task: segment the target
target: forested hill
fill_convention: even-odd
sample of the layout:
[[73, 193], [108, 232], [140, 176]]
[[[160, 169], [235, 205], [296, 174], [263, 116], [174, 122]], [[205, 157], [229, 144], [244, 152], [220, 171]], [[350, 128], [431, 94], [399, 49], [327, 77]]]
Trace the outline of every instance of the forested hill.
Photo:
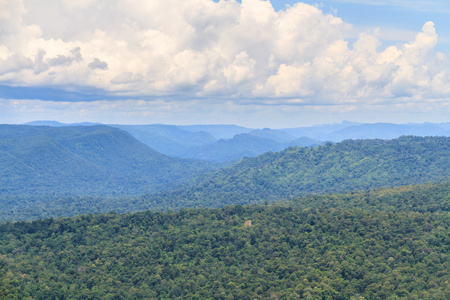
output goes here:
[[448, 184], [428, 185], [410, 186], [359, 193], [336, 194], [301, 198], [291, 202], [248, 206], [233, 205], [218, 209], [192, 209], [163, 213], [150, 211], [123, 215], [113, 213], [0, 224], [0, 299], [245, 299], [433, 299], [450, 299], [450, 188]]
[[157, 152], [133, 138], [130, 134], [119, 129], [105, 126], [73, 126], [61, 127], [10, 125], [0, 125], [0, 196], [17, 196], [66, 195], [134, 195], [149, 192], [155, 192], [172, 187], [192, 176], [212, 169], [211, 164], [195, 161], [172, 158]]
[[156, 195], [149, 195], [141, 200], [148, 203], [148, 208], [165, 209], [169, 206], [173, 208], [202, 206], [209, 207], [217, 207], [229, 204], [240, 204], [253, 203], [269, 200], [286, 199], [314, 193], [320, 194], [413, 184], [446, 180], [450, 173], [450, 137], [418, 137], [407, 136], [392, 140], [348, 140], [335, 144], [329, 144], [312, 148], [306, 147], [292, 147], [280, 152], [269, 152], [254, 158], [246, 158], [232, 166], [201, 177], [188, 188]]
[[[305, 147], [292, 147], [280, 152], [270, 152], [254, 158], [246, 158], [232, 166], [196, 177], [182, 168], [182, 164], [166, 165], [168, 169], [162, 168], [156, 170], [162, 173], [175, 176], [180, 180], [191, 180], [184, 183], [182, 188], [175, 190], [136, 196], [132, 198], [110, 197], [82, 197], [78, 195], [67, 197], [0, 198], [0, 220], [27, 220], [46, 217], [71, 216], [80, 214], [108, 212], [114, 210], [118, 212], [131, 212], [149, 209], [158, 210], [179, 209], [183, 207], [220, 207], [231, 204], [242, 204], [289, 199], [304, 195], [351, 191], [430, 182], [448, 181], [450, 172], [450, 137], [403, 137], [395, 140], [349, 140], [335, 144], [331, 143], [313, 148]], [[85, 182], [86, 189], [95, 187], [95, 182]], [[127, 178], [117, 186], [126, 188]], [[157, 183], [161, 183], [164, 177], [158, 178], [152, 177]], [[135, 186], [146, 187], [141, 181]], [[177, 173], [178, 166], [185, 173]], [[99, 185], [98, 189], [104, 188]]]

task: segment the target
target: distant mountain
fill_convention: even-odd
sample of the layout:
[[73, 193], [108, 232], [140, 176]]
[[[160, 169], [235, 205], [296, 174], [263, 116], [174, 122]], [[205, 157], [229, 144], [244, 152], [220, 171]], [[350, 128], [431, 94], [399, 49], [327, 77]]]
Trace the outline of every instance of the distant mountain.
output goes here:
[[53, 127], [70, 126], [88, 126], [101, 125], [101, 123], [82, 122], [78, 123], [70, 123], [70, 124], [58, 122], [59, 121], [47, 121], [43, 120], [45, 121], [34, 121], [26, 123], [23, 125], [40, 126], [49, 126]]
[[177, 126], [171, 125], [154, 124], [152, 125], [109, 125], [114, 127], [119, 128], [128, 132], [137, 139], [157, 151], [170, 156], [181, 157], [186, 150], [192, 147], [197, 147], [213, 143], [217, 140], [211, 134], [205, 131], [201, 131], [193, 132], [181, 129]]
[[[429, 123], [417, 124], [413, 123], [403, 124], [381, 123], [368, 124], [345, 121], [341, 123], [320, 125], [307, 127], [276, 129], [265, 128], [261, 129], [252, 129], [234, 125], [191, 125], [181, 126], [157, 124], [145, 125], [110, 125], [124, 130], [140, 141], [159, 152], [175, 157], [187, 157], [210, 161], [222, 162], [240, 159], [244, 157], [253, 157], [268, 151], [280, 151], [289, 146], [309, 146], [321, 144], [325, 141], [339, 142], [348, 139], [394, 139], [404, 135], [421, 136], [450, 136], [450, 123]], [[27, 123], [31, 125], [62, 126], [69, 125], [53, 121], [36, 121]], [[248, 138], [245, 134], [266, 140], [264, 141]], [[96, 125], [93, 123], [79, 123], [79, 125]], [[240, 137], [234, 138], [237, 134]]]
[[[246, 157], [254, 157], [269, 151], [276, 152], [291, 146], [307, 146], [318, 145], [322, 142], [307, 138], [302, 138], [289, 140], [288, 135], [282, 132], [266, 129], [259, 131], [252, 131], [247, 134], [239, 134], [230, 139], [222, 139], [212, 144], [199, 147], [194, 147], [185, 152], [182, 157], [194, 159], [198, 159], [216, 162], [223, 162], [236, 161]], [[265, 136], [268, 138], [263, 138]]]
[[318, 141], [308, 137], [301, 137], [294, 140], [288, 142], [284, 144], [285, 148], [293, 146], [306, 147], [312, 147], [324, 144], [324, 142]]
[[443, 123], [433, 124], [436, 125], [446, 130], [446, 131], [450, 131], [450, 122], [446, 123]]
[[217, 139], [230, 139], [236, 135], [244, 133], [248, 133], [254, 129], [247, 128], [243, 127], [234, 125], [185, 125], [181, 126], [176, 126], [179, 128], [188, 131], [193, 132], [197, 132], [202, 131], [207, 132], [214, 136]]
[[[124, 130], [128, 132], [134, 137], [152, 148], [164, 154], [176, 157], [187, 158], [218, 162], [227, 162], [240, 159], [244, 157], [253, 157], [268, 151], [279, 151], [293, 145], [306, 146], [321, 144], [314, 139], [298, 141], [296, 137], [283, 131], [266, 128], [265, 129], [253, 130], [242, 127], [230, 125], [207, 125], [179, 126], [156, 124], [151, 125], [110, 125]], [[240, 133], [235, 135], [231, 138], [223, 138], [218, 140], [212, 135], [221, 136], [229, 136], [234, 133], [243, 131], [249, 133]]]
[[281, 129], [277, 130], [282, 131], [299, 138], [302, 137], [309, 137], [318, 140], [325, 140], [327, 136], [333, 132], [352, 126], [357, 126], [363, 123], [350, 122], [348, 121], [344, 121], [340, 123], [318, 125], [306, 127], [289, 128]]
[[450, 123], [424, 123], [420, 124], [412, 123], [404, 124], [382, 123], [366, 124], [368, 123], [357, 123], [344, 121], [344, 122], [338, 124], [318, 125], [319, 126], [279, 129], [282, 131], [298, 137], [309, 137], [317, 140], [339, 142], [348, 139], [372, 139], [376, 138], [383, 139], [394, 139], [404, 135], [423, 136], [450, 136]]
[[325, 140], [336, 141], [341, 141], [347, 139], [372, 139], [376, 138], [385, 139], [394, 139], [403, 135], [426, 136], [445, 136], [447, 131], [438, 125], [430, 124], [404, 124], [402, 125], [386, 123], [376, 123], [374, 124], [365, 124], [350, 126], [340, 130], [335, 131], [325, 136]]
[[155, 192], [171, 188], [196, 174], [213, 169], [208, 163], [172, 158], [157, 152], [138, 141], [124, 131], [115, 128], [104, 126], [70, 126], [58, 127], [15, 125], [0, 125], [0, 196], [9, 195], [33, 196], [42, 195], [130, 195], [148, 192]]
[[292, 141], [296, 139], [297, 137], [287, 133], [283, 131], [270, 129], [268, 128], [263, 128], [265, 129], [252, 130], [247, 134], [266, 139], [269, 139], [279, 143], [287, 143]]
[[283, 145], [270, 139], [266, 139], [248, 134], [239, 134], [230, 139], [222, 139], [212, 144], [192, 148], [185, 152], [184, 157], [194, 159], [200, 159], [210, 161], [223, 162], [235, 160], [238, 160], [244, 157], [253, 157], [269, 151], [279, 151], [284, 149]]

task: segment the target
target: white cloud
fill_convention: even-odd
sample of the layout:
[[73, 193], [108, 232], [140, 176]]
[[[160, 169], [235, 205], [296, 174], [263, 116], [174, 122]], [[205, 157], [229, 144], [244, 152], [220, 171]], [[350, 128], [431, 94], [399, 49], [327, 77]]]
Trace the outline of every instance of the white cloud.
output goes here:
[[446, 72], [446, 56], [434, 51], [437, 41], [434, 25], [430, 22], [409, 42], [381, 50], [377, 31], [361, 33], [355, 43], [349, 44], [345, 37], [351, 25], [310, 5], [299, 3], [278, 12], [273, 9], [269, 1], [255, 0], [243, 0], [241, 4], [234, 1], [188, 0], [146, 1], [130, 0], [70, 1], [48, 0], [0, 0], [0, 84], [23, 86], [93, 87], [121, 95], [161, 96], [166, 95], [190, 99], [208, 97], [227, 98], [246, 98], [256, 102], [269, 98], [292, 99], [293, 103], [308, 104], [369, 102], [373, 99], [389, 99], [393, 97], [409, 97], [414, 101], [447, 96], [450, 90], [449, 78]]
[[336, 0], [337, 2], [350, 3], [361, 5], [383, 6], [400, 7], [418, 11], [423, 12], [423, 11], [440, 12], [450, 12], [450, 7], [447, 1], [437, 0], [424, 0], [420, 1], [402, 0]]

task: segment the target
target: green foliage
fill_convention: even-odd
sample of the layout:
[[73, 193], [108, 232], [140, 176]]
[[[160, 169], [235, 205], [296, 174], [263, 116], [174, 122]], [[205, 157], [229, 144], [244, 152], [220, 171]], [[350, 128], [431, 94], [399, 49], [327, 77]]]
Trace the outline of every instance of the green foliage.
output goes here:
[[[90, 179], [86, 176], [84, 192], [96, 190], [97, 196], [74, 195], [70, 196], [57, 195], [44, 197], [38, 193], [32, 196], [0, 197], [0, 220], [26, 220], [49, 217], [70, 216], [91, 213], [105, 213], [114, 210], [120, 213], [141, 211], [148, 209], [161, 211], [193, 207], [220, 207], [233, 204], [244, 204], [293, 199], [299, 196], [363, 190], [412, 184], [446, 181], [450, 172], [450, 138], [442, 137], [403, 137], [395, 140], [352, 140], [310, 148], [293, 147], [277, 153], [270, 152], [255, 158], [247, 158], [229, 167], [195, 177], [202, 169], [201, 163], [184, 165], [181, 161], [160, 161], [156, 158], [150, 162], [137, 164], [133, 172], [126, 169], [127, 164], [116, 166], [114, 160], [99, 157], [97, 161], [104, 161], [103, 165], [109, 165], [112, 174], [122, 174], [126, 177], [114, 187], [118, 192], [114, 195], [106, 193], [98, 194], [110, 187], [103, 184], [105, 178], [97, 180], [98, 173], [94, 173]], [[185, 179], [182, 188], [141, 196], [116, 196], [152, 188], [150, 182], [154, 183], [153, 189], [172, 181], [178, 182]], [[60, 185], [60, 191], [69, 188], [69, 183]], [[122, 170], [114, 173], [112, 168]], [[16, 173], [12, 172], [6, 175], [10, 177]], [[106, 157], [114, 157], [113, 153]], [[48, 187], [54, 188], [56, 183]]]
[[[3, 299], [269, 299], [450, 299], [450, 188], [449, 184], [429, 185], [409, 186], [365, 192], [314, 196], [273, 204], [245, 206], [234, 205], [216, 209], [182, 209], [177, 212], [143, 212], [132, 214], [92, 214], [70, 218], [48, 219], [29, 222], [10, 222], [0, 225], [0, 266], [3, 276], [0, 287]], [[243, 226], [246, 220], [252, 220], [252, 226]]]
[[290, 199], [305, 195], [355, 191], [385, 187], [445, 181], [450, 173], [450, 137], [413, 137], [409, 136], [393, 140], [349, 140], [335, 144], [330, 143], [313, 148], [301, 147], [292, 147], [277, 153], [269, 152], [254, 158], [246, 158], [230, 167], [221, 169], [210, 174], [201, 175], [187, 188], [144, 197], [142, 201], [148, 203], [150, 209], [165, 209], [169, 206], [174, 209], [182, 207], [219, 207], [225, 205], [254, 203], [284, 199]]
[[213, 169], [213, 165], [205, 162], [193, 161], [172, 158], [157, 152], [138, 141], [122, 130], [105, 126], [84, 126], [62, 127], [0, 125], [0, 197], [18, 196], [26, 198], [41, 196], [63, 195], [90, 196], [99, 196], [136, 195], [149, 192], [157, 192], [177, 186], [191, 176]]

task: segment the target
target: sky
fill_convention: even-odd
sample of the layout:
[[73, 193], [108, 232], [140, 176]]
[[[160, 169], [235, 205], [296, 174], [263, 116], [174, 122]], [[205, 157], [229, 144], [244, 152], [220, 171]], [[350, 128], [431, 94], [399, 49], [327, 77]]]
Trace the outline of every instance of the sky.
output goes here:
[[0, 0], [0, 123], [19, 124], [36, 120], [54, 120], [65, 123], [94, 122], [109, 124], [233, 124], [255, 128], [288, 128], [350, 121], [367, 123], [386, 122], [395, 123], [450, 122], [450, 1], [364, 0], [309, 1], [211, 0]]

